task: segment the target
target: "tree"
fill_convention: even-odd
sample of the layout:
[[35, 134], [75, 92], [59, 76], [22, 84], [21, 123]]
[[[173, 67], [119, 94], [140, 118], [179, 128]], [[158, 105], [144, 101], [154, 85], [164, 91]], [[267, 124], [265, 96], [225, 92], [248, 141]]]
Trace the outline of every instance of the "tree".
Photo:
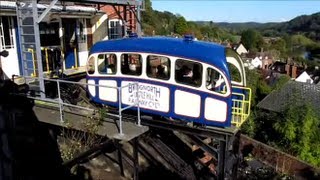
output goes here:
[[319, 167], [320, 165], [320, 131], [319, 124], [320, 126], [319, 115], [315, 114], [315, 110], [307, 103], [300, 105], [291, 105], [284, 111], [283, 118], [279, 118], [274, 125], [275, 130], [279, 133], [280, 137], [278, 137], [278, 145], [284, 149], [285, 151], [297, 156], [301, 159]]
[[257, 31], [252, 29], [248, 29], [248, 30], [243, 31], [241, 35], [241, 41], [246, 48], [252, 51], [253, 50], [260, 50], [263, 46], [264, 48], [264, 41], [261, 34]]
[[188, 26], [186, 21], [184, 17], [182, 16], [178, 17], [178, 18], [174, 27], [174, 32], [178, 34], [182, 35], [186, 33], [188, 29]]
[[271, 45], [270, 49], [274, 49], [279, 51], [280, 52], [280, 56], [283, 57], [286, 55], [286, 43], [284, 39], [280, 38]]

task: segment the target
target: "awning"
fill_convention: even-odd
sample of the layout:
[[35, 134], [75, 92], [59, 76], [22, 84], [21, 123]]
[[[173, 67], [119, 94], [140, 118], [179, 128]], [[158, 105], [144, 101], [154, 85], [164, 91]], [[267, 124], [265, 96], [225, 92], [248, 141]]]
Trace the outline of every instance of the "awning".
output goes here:
[[[51, 12], [77, 12], [82, 13], [80, 12], [93, 13], [103, 13], [103, 11], [101, 11], [93, 7], [84, 6], [76, 5], [69, 5], [63, 6], [60, 4], [58, 5], [54, 5], [51, 10]], [[1, 1], [0, 5], [0, 9], [3, 10], [12, 10], [16, 11], [16, 2], [12, 1]], [[37, 4], [38, 10], [41, 11], [45, 10], [49, 5], [50, 4]]]

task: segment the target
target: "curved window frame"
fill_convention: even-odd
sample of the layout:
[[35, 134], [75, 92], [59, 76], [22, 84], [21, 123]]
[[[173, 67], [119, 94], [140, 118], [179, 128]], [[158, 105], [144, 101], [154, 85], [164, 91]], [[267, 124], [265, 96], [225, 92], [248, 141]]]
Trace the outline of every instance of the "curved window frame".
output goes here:
[[[163, 80], [167, 81], [171, 79], [171, 59], [169, 57], [161, 55], [148, 54], [146, 57], [146, 76], [149, 78], [161, 80]], [[154, 73], [157, 73], [153, 76], [151, 71], [153, 70], [149, 69], [151, 70], [147, 69], [152, 67], [151, 66], [150, 63], [151, 59], [148, 58], [151, 56], [153, 56], [157, 58], [166, 58], [166, 62], [164, 62], [168, 65], [166, 67], [162, 67], [164, 66], [161, 64], [165, 64], [161, 62], [163, 60], [159, 59], [159, 61], [160, 61], [158, 66], [155, 68], [157, 68], [156, 71], [158, 71]], [[167, 72], [166, 77], [163, 77], [163, 75], [159, 75], [158, 72], [159, 71], [158, 67], [161, 66], [163, 71], [167, 70]], [[164, 71], [163, 73], [165, 73]]]
[[[117, 59], [118, 59], [116, 54], [114, 53], [99, 53], [101, 54], [97, 54], [97, 68], [98, 74], [103, 75], [113, 75], [117, 74]], [[105, 68], [105, 72], [101, 71], [100, 66], [100, 65], [104, 64], [105, 65], [104, 70]], [[112, 55], [114, 59], [108, 59], [111, 57], [105, 57], [108, 55]], [[103, 59], [99, 58], [100, 55], [102, 55], [104, 56]], [[99, 60], [103, 60], [102, 61], [100, 64]], [[113, 63], [110, 63], [110, 61], [113, 61]], [[114, 66], [111, 66], [112, 65]]]
[[[96, 72], [96, 59], [95, 55], [92, 55], [92, 56], [88, 58], [86, 65], [86, 71], [88, 75], [94, 75]], [[90, 71], [90, 70], [94, 70], [93, 71], [91, 74]], [[93, 68], [91, 69], [89, 70], [89, 68]], [[94, 63], [89, 63], [92, 62]], [[89, 67], [92, 66], [94, 67]]]
[[[231, 64], [235, 66], [238, 71], [239, 72], [241, 81], [235, 81], [232, 79], [231, 80], [231, 84], [233, 85], [237, 85], [246, 86], [246, 75], [244, 67], [243, 61], [240, 56], [239, 56], [237, 52], [236, 52], [230, 48], [226, 48], [225, 52], [226, 56], [226, 60], [228, 67], [231, 78], [232, 78], [231, 70], [229, 67], [229, 64]], [[233, 59], [234, 57], [234, 61]]]
[[[199, 88], [201, 87], [203, 83], [202, 84], [203, 78], [203, 63], [202, 63], [195, 61], [181, 58], [177, 58], [175, 61], [174, 66], [175, 73], [174, 78], [176, 83], [185, 85], [193, 87]], [[179, 70], [175, 67], [177, 67], [177, 62], [179, 62], [180, 61], [184, 61], [188, 63], [181, 63], [184, 64], [194, 64], [191, 66], [194, 66], [196, 64], [200, 66], [200, 74], [199, 78], [198, 83], [195, 82], [191, 83], [187, 82], [190, 81], [194, 81], [194, 80], [189, 78], [187, 74], [179, 74], [182, 73], [186, 73], [184, 72], [178, 72], [180, 71], [184, 71], [183, 67], [184, 67], [188, 68], [184, 70], [189, 71], [189, 73], [192, 73], [192, 77], [194, 77], [195, 73], [194, 75], [193, 72], [194, 70], [189, 67], [183, 65]]]
[[[135, 76], [141, 76], [143, 74], [143, 70], [144, 66], [143, 64], [144, 62], [142, 54], [138, 53], [134, 53], [127, 52], [129, 53], [122, 53], [120, 56], [120, 71], [122, 75]], [[126, 55], [138, 55], [139, 57], [139, 59], [131, 59], [131, 57], [128, 57], [127, 62], [128, 60], [128, 64], [124, 62], [123, 61], [123, 60], [126, 61], [123, 56], [125, 56]], [[136, 60], [140, 61], [140, 67], [138, 66], [131, 66], [131, 67], [129, 66], [137, 63], [131, 63], [130, 65], [129, 61], [136, 61]], [[138, 71], [140, 73], [131, 73], [134, 71]], [[126, 66], [128, 67], [125, 67]]]
[[[209, 66], [206, 68], [205, 87], [205, 88], [211, 92], [223, 95], [228, 94], [228, 88], [225, 89], [224, 87], [229, 87], [227, 85], [228, 81], [227, 81], [226, 77], [224, 77], [222, 73], [215, 68]], [[213, 82], [216, 82], [214, 83], [219, 82], [219, 84], [220, 85], [216, 86], [216, 83], [214, 87], [211, 86], [211, 89], [208, 88], [208, 86], [210, 86], [213, 81], [210, 76], [210, 84], [207, 84], [209, 75], [208, 74], [210, 69], [214, 71], [219, 74], [218, 75], [219, 77]], [[219, 89], [212, 90], [212, 88], [217, 88]], [[223, 86], [222, 87], [222, 83], [225, 83], [225, 85]], [[216, 91], [217, 90], [219, 91]]]

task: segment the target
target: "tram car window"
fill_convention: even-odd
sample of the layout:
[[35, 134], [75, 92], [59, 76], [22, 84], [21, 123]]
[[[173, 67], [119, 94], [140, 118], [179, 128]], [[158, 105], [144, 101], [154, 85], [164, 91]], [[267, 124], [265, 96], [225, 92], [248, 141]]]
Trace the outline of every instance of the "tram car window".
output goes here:
[[169, 80], [170, 78], [170, 65], [171, 63], [169, 58], [168, 57], [152, 55], [148, 55], [150, 56], [147, 56], [147, 76], [151, 78], [166, 80]]
[[189, 85], [191, 86], [200, 87], [202, 83], [202, 65], [199, 63], [194, 62], [186, 60], [181, 59], [177, 59], [175, 65], [175, 76], [176, 82], [183, 84]]
[[226, 81], [221, 74], [216, 70], [212, 68], [207, 68], [206, 86], [208, 90], [222, 94], [226, 94], [226, 88], [225, 83]]
[[93, 56], [91, 57], [89, 58], [91, 59], [89, 59], [86, 67], [88, 74], [94, 74], [95, 72], [95, 57]]
[[98, 72], [101, 74], [116, 74], [117, 70], [117, 58], [115, 54], [99, 54], [98, 57]]
[[239, 83], [241, 82], [241, 75], [237, 68], [234, 64], [228, 63], [228, 65], [230, 72], [231, 80]]
[[121, 55], [121, 73], [125, 75], [127, 75], [140, 76], [142, 73], [142, 56], [139, 54], [129, 54], [126, 53]]

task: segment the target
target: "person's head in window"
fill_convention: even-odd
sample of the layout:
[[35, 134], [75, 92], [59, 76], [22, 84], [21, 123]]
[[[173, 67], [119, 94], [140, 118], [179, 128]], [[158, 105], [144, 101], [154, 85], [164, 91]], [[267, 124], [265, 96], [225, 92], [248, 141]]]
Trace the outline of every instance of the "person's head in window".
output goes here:
[[87, 72], [90, 74], [94, 74], [95, 70], [95, 63], [94, 65], [95, 61], [94, 63], [95, 58], [92, 56], [87, 63]]
[[159, 78], [166, 79], [167, 78], [165, 72], [164, 73], [165, 68], [161, 65], [158, 65], [157, 68], [157, 77]]
[[182, 67], [183, 77], [191, 77], [189, 78], [193, 77], [193, 71], [187, 66], [185, 65]]

